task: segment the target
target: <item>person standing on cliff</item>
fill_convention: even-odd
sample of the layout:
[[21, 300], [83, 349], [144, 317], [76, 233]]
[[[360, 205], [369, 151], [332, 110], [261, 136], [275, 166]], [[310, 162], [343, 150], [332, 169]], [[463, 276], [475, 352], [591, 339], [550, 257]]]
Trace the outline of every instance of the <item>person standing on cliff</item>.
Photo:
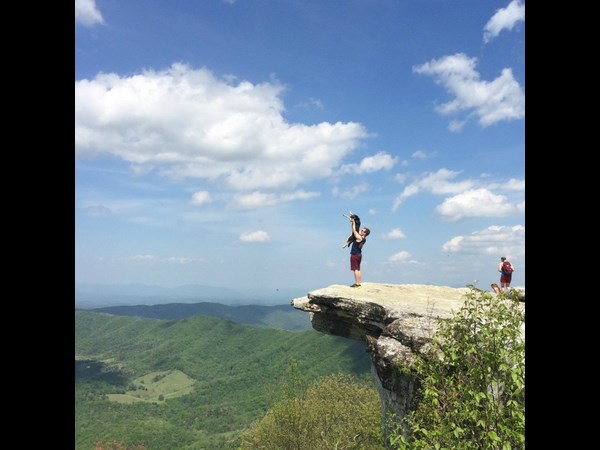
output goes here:
[[500, 262], [498, 266], [498, 271], [501, 272], [500, 283], [500, 287], [505, 293], [509, 293], [512, 277], [512, 273], [514, 269], [510, 262], [508, 261], [506, 257], [502, 256], [500, 259]]
[[354, 219], [351, 219], [352, 234], [354, 235], [355, 239], [351, 246], [350, 257], [350, 270], [353, 271], [355, 283], [350, 287], [357, 288], [361, 286], [361, 272], [360, 268], [362, 257], [362, 248], [366, 242], [366, 236], [370, 235], [370, 230], [367, 228], [363, 228], [359, 231], [356, 230]]

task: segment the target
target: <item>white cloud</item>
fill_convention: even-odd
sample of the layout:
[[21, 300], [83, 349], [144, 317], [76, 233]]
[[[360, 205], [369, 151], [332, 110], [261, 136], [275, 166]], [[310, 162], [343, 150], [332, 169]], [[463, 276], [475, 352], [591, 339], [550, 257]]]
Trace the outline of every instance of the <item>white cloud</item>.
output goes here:
[[97, 8], [94, 0], [75, 0], [75, 23], [78, 23], [84, 26], [92, 26], [96, 24], [104, 24], [104, 20], [100, 12]]
[[152, 255], [136, 255], [131, 258], [132, 260], [139, 262], [152, 262], [156, 260], [157, 259], [156, 256]]
[[457, 193], [469, 188], [474, 185], [474, 181], [469, 179], [458, 182], [449, 182], [448, 179], [456, 178], [455, 177], [460, 173], [443, 168], [436, 172], [428, 174], [418, 183], [419, 187], [435, 194], [448, 194]]
[[240, 241], [245, 242], [256, 243], [256, 242], [260, 243], [269, 242], [270, 238], [267, 232], [260, 230], [252, 232], [245, 232], [240, 235]]
[[349, 164], [342, 166], [341, 171], [345, 173], [353, 173], [358, 174], [375, 172], [381, 170], [390, 170], [395, 165], [398, 160], [398, 158], [385, 152], [379, 152], [375, 155], [363, 158], [359, 164]]
[[[430, 75], [452, 95], [454, 99], [435, 108], [442, 115], [456, 114], [463, 111], [477, 115], [481, 126], [485, 127], [502, 120], [513, 120], [523, 118], [525, 113], [525, 98], [523, 90], [513, 76], [511, 69], [507, 68], [503, 69], [499, 77], [489, 82], [480, 80], [480, 75], [475, 69], [477, 58], [468, 58], [464, 53], [457, 53], [413, 67], [413, 71], [420, 74]], [[452, 128], [457, 128], [456, 123]]]
[[393, 229], [383, 236], [384, 239], [401, 239], [406, 237], [403, 231], [399, 228], [395, 228]]
[[407, 186], [395, 199], [392, 206], [392, 211], [396, 211], [405, 200], [421, 192], [426, 192], [437, 195], [455, 194], [445, 199], [436, 209], [437, 213], [444, 219], [454, 221], [467, 217], [501, 217], [524, 212], [524, 201], [516, 205], [511, 203], [506, 195], [492, 193], [492, 190], [498, 190], [505, 193], [514, 192], [522, 192], [525, 188], [525, 183], [523, 179], [511, 179], [503, 183], [490, 183], [482, 187], [476, 185], [476, 181], [471, 179], [454, 182], [450, 181], [460, 173], [443, 168], [435, 172], [426, 172], [421, 178]]
[[305, 200], [319, 196], [320, 194], [316, 192], [308, 192], [301, 190], [283, 194], [266, 193], [257, 191], [247, 194], [237, 194], [229, 206], [235, 209], [254, 209], [262, 207], [273, 206], [282, 203], [298, 200]]
[[343, 190], [336, 186], [332, 190], [332, 196], [337, 197], [351, 199], [355, 198], [362, 193], [368, 191], [368, 184], [362, 182], [362, 184], [354, 186], [350, 189]]
[[525, 213], [525, 201], [524, 201], [517, 203], [516, 207], [519, 213]]
[[512, 30], [516, 23], [520, 22], [525, 20], [525, 5], [519, 0], [513, 0], [506, 8], [502, 8], [497, 10], [484, 27], [484, 32], [483, 39], [485, 43], [487, 43], [497, 37], [503, 29]]
[[436, 206], [436, 211], [445, 219], [455, 221], [468, 217], [500, 217], [509, 215], [517, 212], [516, 207], [508, 202], [507, 197], [503, 195], [497, 195], [484, 188], [471, 189], [449, 198], [445, 199], [442, 204]]
[[302, 102], [297, 105], [298, 107], [303, 108], [315, 108], [319, 110], [323, 110], [324, 106], [321, 100], [310, 97], [308, 101]]
[[513, 179], [512, 178], [506, 182], [503, 186], [501, 187], [509, 190], [524, 191], [525, 189], [525, 180]]
[[422, 179], [405, 187], [404, 189], [395, 199], [391, 210], [394, 211], [408, 198], [418, 193], [423, 190], [435, 194], [449, 194], [461, 192], [474, 186], [474, 181], [468, 179], [458, 182], [451, 182], [447, 180], [457, 177], [456, 176], [460, 173], [443, 168], [435, 172], [431, 172], [425, 173]]
[[455, 132], [456, 133], [462, 131], [463, 128], [466, 123], [466, 121], [451, 120], [449, 123], [448, 128], [451, 132]]
[[425, 159], [427, 156], [426, 152], [425, 152], [421, 150], [416, 150], [411, 156], [412, 158], [421, 159]]
[[504, 183], [492, 183], [485, 186], [488, 189], [498, 189], [508, 191], [525, 191], [525, 179], [516, 179], [512, 178]]
[[[330, 177], [344, 159], [367, 134], [362, 125], [351, 122], [322, 123], [311, 125], [287, 123], [282, 115], [284, 107], [280, 97], [285, 87], [275, 83], [253, 84], [244, 80], [234, 85], [232, 80], [220, 79], [204, 68], [195, 70], [184, 64], [177, 63], [162, 71], [147, 70], [139, 74], [122, 77], [116, 74], [99, 74], [92, 80], [81, 80], [75, 82], [75, 133], [76, 155], [107, 153], [134, 164], [153, 168], [172, 178], [195, 177], [226, 184], [229, 188], [240, 191], [292, 189], [305, 182]], [[373, 166], [378, 162], [385, 168], [385, 162], [374, 159]], [[371, 166], [365, 162], [365, 171]]]
[[496, 255], [498, 258], [503, 255], [509, 257], [523, 257], [525, 252], [525, 227], [521, 225], [513, 226], [491, 226], [483, 230], [474, 232], [466, 236], [457, 236], [443, 244], [442, 249], [444, 252], [461, 253], [468, 255]]
[[192, 196], [192, 204], [197, 205], [201, 205], [212, 202], [212, 199], [209, 192], [205, 191], [197, 191], [199, 192], [195, 192]]
[[415, 195], [419, 192], [419, 187], [413, 184], [405, 187], [403, 191], [396, 198], [392, 206], [392, 211], [396, 211], [399, 206], [408, 198]]
[[463, 237], [465, 236], [456, 236], [451, 239], [445, 243], [443, 244], [442, 249], [443, 251], [450, 252], [454, 252], [459, 251], [465, 238]]
[[410, 252], [405, 251], [401, 251], [389, 257], [388, 260], [390, 262], [400, 262], [407, 261], [411, 256]]

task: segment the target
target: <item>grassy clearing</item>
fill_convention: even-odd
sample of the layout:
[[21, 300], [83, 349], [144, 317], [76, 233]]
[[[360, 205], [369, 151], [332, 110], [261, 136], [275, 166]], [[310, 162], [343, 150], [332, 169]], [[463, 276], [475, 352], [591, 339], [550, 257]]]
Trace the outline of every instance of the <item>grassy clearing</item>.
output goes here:
[[123, 394], [108, 394], [107, 396], [110, 401], [121, 403], [150, 402], [163, 402], [168, 399], [179, 397], [191, 393], [194, 389], [195, 380], [178, 370], [152, 372], [133, 380], [128, 387], [130, 389]]

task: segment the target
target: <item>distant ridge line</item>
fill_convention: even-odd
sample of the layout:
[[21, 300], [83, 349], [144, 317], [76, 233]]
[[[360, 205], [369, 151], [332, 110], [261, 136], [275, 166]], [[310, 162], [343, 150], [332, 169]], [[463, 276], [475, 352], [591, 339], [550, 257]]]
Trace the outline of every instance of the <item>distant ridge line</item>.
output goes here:
[[149, 305], [131, 305], [111, 306], [89, 309], [90, 311], [107, 313], [113, 315], [138, 317], [165, 320], [179, 320], [198, 315], [210, 316], [259, 327], [277, 328], [291, 330], [305, 330], [311, 328], [310, 320], [305, 313], [294, 308], [290, 304], [280, 305], [245, 305], [231, 306], [213, 302], [200, 302], [198, 303], [173, 303]]

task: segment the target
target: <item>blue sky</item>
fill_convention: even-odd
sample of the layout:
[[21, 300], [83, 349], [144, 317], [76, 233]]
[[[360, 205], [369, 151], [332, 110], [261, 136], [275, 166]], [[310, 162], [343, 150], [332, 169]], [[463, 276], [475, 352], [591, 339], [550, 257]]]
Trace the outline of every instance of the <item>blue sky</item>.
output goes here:
[[502, 255], [514, 264], [513, 286], [525, 286], [525, 5], [524, 1], [465, 0], [75, 0], [75, 279], [76, 283], [115, 284], [139, 283], [169, 287], [196, 284], [266, 292], [289, 289], [300, 294], [332, 284], [353, 284], [348, 250], [341, 247], [351, 228], [342, 214], [352, 210], [372, 232], [363, 251], [362, 275], [365, 282], [428, 284], [461, 287], [474, 282], [483, 290], [499, 280], [497, 265]]

